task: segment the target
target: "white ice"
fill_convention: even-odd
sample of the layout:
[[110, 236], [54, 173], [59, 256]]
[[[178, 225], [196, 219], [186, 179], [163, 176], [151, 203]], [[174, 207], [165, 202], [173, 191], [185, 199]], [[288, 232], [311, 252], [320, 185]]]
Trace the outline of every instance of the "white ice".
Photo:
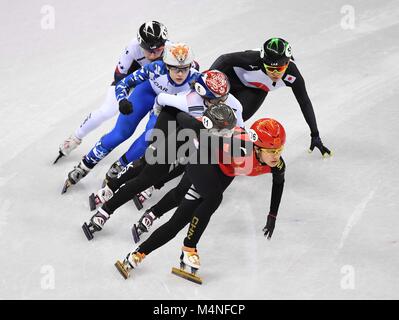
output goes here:
[[[5, 299], [399, 299], [399, 153], [398, 149], [399, 21], [399, 1], [299, 1], [173, 0], [100, 2], [92, 0], [71, 3], [58, 0], [43, 1], [1, 0], [0, 57], [0, 298]], [[80, 227], [90, 216], [87, 199], [90, 192], [97, 190], [109, 165], [125, 151], [132, 139], [122, 145], [78, 185], [61, 197], [60, 191], [67, 173], [100, 136], [113, 127], [114, 119], [88, 136], [77, 150], [56, 165], [51, 165], [58, 152], [58, 146], [104, 98], [120, 53], [141, 24], [151, 18], [166, 23], [171, 39], [191, 44], [204, 71], [220, 54], [259, 47], [269, 37], [280, 36], [290, 41], [314, 107], [322, 140], [335, 153], [331, 159], [322, 159], [319, 152], [306, 153], [310, 142], [309, 130], [290, 88], [270, 93], [261, 109], [249, 122], [264, 116], [274, 117], [284, 124], [288, 134], [284, 157], [287, 164], [286, 183], [275, 232], [270, 242], [261, 234], [269, 208], [271, 176], [237, 178], [225, 195], [224, 202], [212, 219], [199, 245], [204, 284], [200, 286], [171, 275], [171, 266], [177, 266], [184, 230], [172, 241], [147, 257], [128, 281], [123, 280], [112, 264], [134, 248], [129, 227], [141, 216], [130, 202], [120, 209], [93, 241], [88, 242]], [[46, 4], [55, 8], [55, 29], [44, 29]], [[354, 10], [354, 29], [346, 29], [348, 10], [348, 3]], [[154, 204], [166, 192], [166, 187], [152, 198], [148, 205]], [[135, 137], [145, 125], [142, 121]]]

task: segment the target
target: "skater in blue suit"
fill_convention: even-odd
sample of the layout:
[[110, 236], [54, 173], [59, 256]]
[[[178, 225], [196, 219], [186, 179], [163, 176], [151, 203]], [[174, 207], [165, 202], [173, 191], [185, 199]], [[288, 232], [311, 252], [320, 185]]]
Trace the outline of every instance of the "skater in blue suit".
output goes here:
[[[125, 78], [117, 84], [115, 90], [116, 98], [119, 104], [120, 115], [119, 115], [115, 126], [110, 132], [103, 136], [73, 170], [69, 172], [62, 193], [64, 193], [70, 185], [75, 184], [88, 174], [90, 170], [116, 147], [130, 137], [134, 132], [137, 126], [147, 113], [152, 110], [155, 98], [158, 93], [163, 92], [171, 94], [175, 94], [189, 90], [191, 81], [198, 77], [200, 73], [193, 67], [193, 54], [191, 48], [185, 44], [180, 43], [165, 45], [163, 61], [156, 61], [145, 66]], [[143, 156], [148, 145], [145, 139], [146, 133], [154, 127], [157, 116], [151, 111], [145, 131], [134, 143], [128, 151], [114, 165], [123, 166]], [[129, 93], [132, 88], [135, 88], [130, 97]]]

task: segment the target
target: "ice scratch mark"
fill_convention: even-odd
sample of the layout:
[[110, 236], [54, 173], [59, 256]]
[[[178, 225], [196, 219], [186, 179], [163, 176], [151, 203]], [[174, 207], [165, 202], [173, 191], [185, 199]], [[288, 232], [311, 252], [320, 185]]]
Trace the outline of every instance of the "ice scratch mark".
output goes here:
[[344, 244], [352, 229], [360, 220], [364, 211], [367, 206], [369, 202], [374, 196], [376, 188], [376, 186], [356, 207], [354, 211], [350, 217], [349, 218], [342, 235], [341, 238], [337, 253], [343, 248]]

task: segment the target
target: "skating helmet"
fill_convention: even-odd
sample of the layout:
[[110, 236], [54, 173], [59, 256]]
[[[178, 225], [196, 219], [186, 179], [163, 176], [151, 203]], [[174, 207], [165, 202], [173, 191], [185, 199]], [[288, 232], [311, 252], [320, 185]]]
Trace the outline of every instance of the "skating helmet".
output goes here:
[[143, 49], [149, 50], [153, 50], [158, 48], [164, 46], [167, 40], [168, 36], [167, 28], [161, 23], [156, 21], [148, 21], [141, 25], [138, 31], [137, 36], [138, 41], [140, 45]]
[[217, 131], [224, 130], [230, 131], [236, 126], [237, 122], [237, 118], [232, 108], [227, 105], [223, 103], [219, 103], [214, 105], [209, 106], [205, 111], [203, 115], [202, 120], [204, 127], [208, 129]]
[[217, 70], [209, 70], [203, 72], [196, 80], [194, 84], [194, 88], [197, 93], [204, 98], [209, 99], [216, 99], [226, 97], [226, 99], [230, 89], [230, 84], [229, 80], [226, 75], [222, 72]]
[[260, 148], [275, 149], [281, 148], [285, 144], [286, 138], [286, 134], [283, 126], [277, 121], [273, 119], [269, 118], [263, 118], [256, 121], [253, 124], [250, 129], [250, 138], [253, 143]]
[[181, 67], [191, 65], [194, 60], [194, 55], [191, 48], [186, 44], [184, 43], [177, 43], [173, 44], [167, 44], [164, 51], [163, 60], [167, 66], [168, 65], [177, 67]]
[[260, 52], [260, 56], [265, 65], [272, 66], [282, 66], [287, 65], [290, 60], [292, 56], [292, 52], [290, 44], [285, 40], [281, 38], [271, 38], [264, 43]]

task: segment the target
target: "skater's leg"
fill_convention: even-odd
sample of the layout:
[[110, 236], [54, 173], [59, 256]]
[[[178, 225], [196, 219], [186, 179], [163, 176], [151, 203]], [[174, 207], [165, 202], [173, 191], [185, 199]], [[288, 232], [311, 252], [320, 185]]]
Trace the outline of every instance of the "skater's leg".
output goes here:
[[184, 173], [185, 169], [186, 166], [184, 165], [178, 164], [169, 174], [161, 178], [154, 186], [155, 189], [161, 189], [164, 185], [166, 183], [174, 179]]
[[235, 177], [230, 177], [223, 174], [217, 165], [189, 165], [187, 168], [188, 175], [196, 190], [200, 195], [202, 199], [201, 202], [192, 214], [191, 224], [186, 237], [184, 240], [184, 246], [192, 248], [196, 248], [198, 241], [205, 230], [209, 222], [212, 215], [217, 209], [222, 201], [224, 191]]
[[91, 112], [86, 118], [80, 126], [80, 127], [75, 130], [75, 136], [80, 139], [82, 139], [89, 133], [98, 127], [104, 122], [115, 116], [119, 112], [118, 107], [118, 103], [115, 96], [115, 86], [109, 86], [106, 97], [103, 103], [100, 108], [96, 110]]
[[158, 219], [165, 213], [171, 210], [179, 205], [190, 188], [192, 184], [190, 180], [185, 173], [182, 178], [178, 185], [167, 193], [160, 201], [150, 208], [150, 209], [154, 214]]
[[131, 162], [121, 170], [118, 175], [112, 177], [108, 175], [106, 177], [106, 183], [109, 188], [113, 191], [115, 191], [128, 181], [138, 176], [143, 169], [146, 164], [144, 159], [143, 157], [135, 161]]
[[243, 107], [243, 114], [242, 112], [243, 120], [245, 121], [252, 117], [256, 111], [260, 108], [265, 99], [267, 95], [267, 92], [257, 89], [245, 87], [240, 87], [236, 90], [232, 90], [231, 92], [241, 103]]
[[85, 157], [83, 161], [87, 167], [92, 168], [116, 147], [130, 137], [134, 132], [138, 124], [151, 108], [155, 97], [155, 94], [149, 82], [145, 82], [136, 87], [129, 99], [132, 102], [134, 110], [131, 114], [127, 115], [120, 114], [114, 127], [111, 131], [102, 137]]
[[113, 197], [102, 206], [104, 210], [111, 214], [118, 208], [127, 202], [133, 199], [136, 194], [148, 188], [158, 181], [162, 176], [168, 173], [169, 169], [169, 164], [156, 164], [152, 165], [146, 164], [143, 169], [137, 177], [128, 181], [124, 184], [117, 190], [115, 192]]
[[146, 148], [148, 147], [148, 141], [151, 134], [151, 130], [153, 129], [155, 124], [157, 120], [157, 117], [152, 111], [149, 115], [149, 119], [146, 125], [144, 132], [134, 142], [130, 147], [126, 153], [118, 160], [124, 167], [129, 163], [134, 161], [144, 156]]
[[146, 255], [147, 255], [158, 248], [162, 246], [175, 237], [177, 233], [189, 223], [191, 219], [190, 213], [196, 208], [201, 201], [197, 199], [191, 200], [184, 199], [179, 206], [169, 221], [162, 225], [153, 232], [149, 238], [140, 245], [137, 251]]

